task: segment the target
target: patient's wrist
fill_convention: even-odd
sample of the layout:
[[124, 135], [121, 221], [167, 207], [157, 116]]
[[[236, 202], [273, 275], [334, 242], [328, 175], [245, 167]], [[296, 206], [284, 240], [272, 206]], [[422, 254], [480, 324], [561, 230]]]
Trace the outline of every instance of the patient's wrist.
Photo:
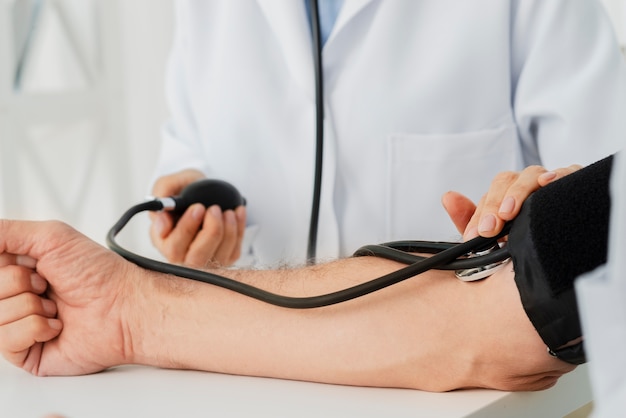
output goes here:
[[174, 277], [137, 268], [138, 273], [134, 275], [130, 289], [128, 289], [126, 313], [123, 318], [124, 322], [125, 355], [127, 364], [139, 364], [169, 368], [176, 367], [175, 348], [174, 343], [176, 332], [170, 329], [174, 319], [173, 311], [184, 295], [191, 291], [188, 287], [194, 285], [193, 282]]

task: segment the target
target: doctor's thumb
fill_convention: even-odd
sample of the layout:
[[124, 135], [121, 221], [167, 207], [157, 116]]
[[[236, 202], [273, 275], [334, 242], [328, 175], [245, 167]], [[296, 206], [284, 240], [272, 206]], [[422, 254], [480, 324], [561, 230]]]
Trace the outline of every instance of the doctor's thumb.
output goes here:
[[476, 210], [476, 205], [467, 197], [455, 191], [449, 191], [442, 196], [441, 201], [444, 208], [457, 229], [461, 234], [465, 233], [466, 229]]

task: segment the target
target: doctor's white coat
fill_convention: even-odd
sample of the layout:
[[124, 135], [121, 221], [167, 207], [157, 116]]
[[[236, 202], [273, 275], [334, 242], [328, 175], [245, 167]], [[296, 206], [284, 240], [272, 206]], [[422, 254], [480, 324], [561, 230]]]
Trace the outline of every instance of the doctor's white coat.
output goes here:
[[[610, 22], [596, 0], [346, 0], [323, 51], [325, 94], [325, 145], [318, 253], [319, 259], [349, 255], [361, 245], [399, 239], [455, 240], [460, 237], [440, 204], [441, 194], [454, 189], [478, 200], [496, 173], [538, 163], [550, 168], [593, 162], [623, 147], [626, 140], [626, 66], [617, 46]], [[177, 29], [168, 75], [168, 94], [172, 118], [165, 127], [158, 175], [192, 167], [234, 184], [248, 200], [248, 221], [244, 254], [262, 265], [304, 262], [312, 200], [315, 147], [315, 97], [311, 37], [303, 0], [181, 0], [176, 3]]]

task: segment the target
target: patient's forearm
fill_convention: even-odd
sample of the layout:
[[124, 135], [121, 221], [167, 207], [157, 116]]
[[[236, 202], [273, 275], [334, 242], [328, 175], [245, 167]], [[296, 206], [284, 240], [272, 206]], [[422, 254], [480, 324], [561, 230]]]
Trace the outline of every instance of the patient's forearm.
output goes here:
[[[164, 367], [186, 368], [240, 374], [358, 385], [406, 387], [430, 390], [444, 390], [472, 386], [484, 386], [508, 389], [520, 384], [514, 377], [549, 370], [554, 375], [554, 367], [562, 365], [545, 356], [545, 348], [523, 312], [510, 271], [503, 271], [482, 283], [462, 283], [447, 272], [432, 271], [362, 298], [323, 308], [296, 310], [272, 306], [220, 288], [183, 279], [148, 274], [150, 278], [137, 284], [145, 289], [139, 292], [146, 301], [136, 301], [136, 307], [151, 306], [151, 310], [134, 312], [136, 326], [132, 326], [134, 361]], [[292, 296], [311, 296], [346, 288], [402, 267], [394, 262], [371, 258], [344, 259], [327, 265], [285, 271], [221, 272], [272, 292]], [[541, 365], [524, 366], [510, 352], [524, 352], [527, 358], [537, 355]]]
[[[259, 375], [299, 379], [356, 383], [371, 367], [382, 368], [390, 361], [395, 361], [394, 351], [398, 351], [400, 345], [407, 345], [406, 330], [402, 330], [402, 341], [394, 341], [398, 335], [391, 335], [394, 329], [405, 328], [410, 321], [397, 315], [397, 311], [406, 309], [398, 298], [409, 299], [409, 295], [402, 295], [398, 289], [390, 289], [371, 296], [342, 304], [318, 309], [296, 310], [272, 306], [213, 286], [177, 279], [167, 284], [160, 278], [151, 282], [157, 289], [143, 293], [161, 298], [160, 327], [154, 327], [153, 317], [146, 328], [156, 332], [152, 347], [143, 347], [146, 353], [163, 346], [171, 356], [164, 357], [173, 364], [158, 364], [164, 366], [194, 368], [230, 373]], [[310, 296], [344, 288], [399, 268], [395, 263], [381, 260], [360, 259], [356, 260], [345, 260], [327, 265], [297, 270], [238, 272], [227, 271], [221, 272], [275, 293], [293, 296]], [[172, 333], [181, 333], [179, 338], [171, 338]], [[146, 305], [156, 305], [147, 301]]]

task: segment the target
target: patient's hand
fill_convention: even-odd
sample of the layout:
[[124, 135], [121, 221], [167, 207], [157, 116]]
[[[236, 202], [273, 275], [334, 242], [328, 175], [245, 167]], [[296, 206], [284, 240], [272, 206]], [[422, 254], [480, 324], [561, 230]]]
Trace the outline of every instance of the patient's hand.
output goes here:
[[92, 373], [123, 362], [126, 347], [122, 319], [125, 312], [124, 297], [128, 270], [135, 267], [67, 226], [58, 222], [40, 223], [16, 223], [0, 220], [0, 299], [0, 351], [7, 360], [35, 375], [68, 375]]

